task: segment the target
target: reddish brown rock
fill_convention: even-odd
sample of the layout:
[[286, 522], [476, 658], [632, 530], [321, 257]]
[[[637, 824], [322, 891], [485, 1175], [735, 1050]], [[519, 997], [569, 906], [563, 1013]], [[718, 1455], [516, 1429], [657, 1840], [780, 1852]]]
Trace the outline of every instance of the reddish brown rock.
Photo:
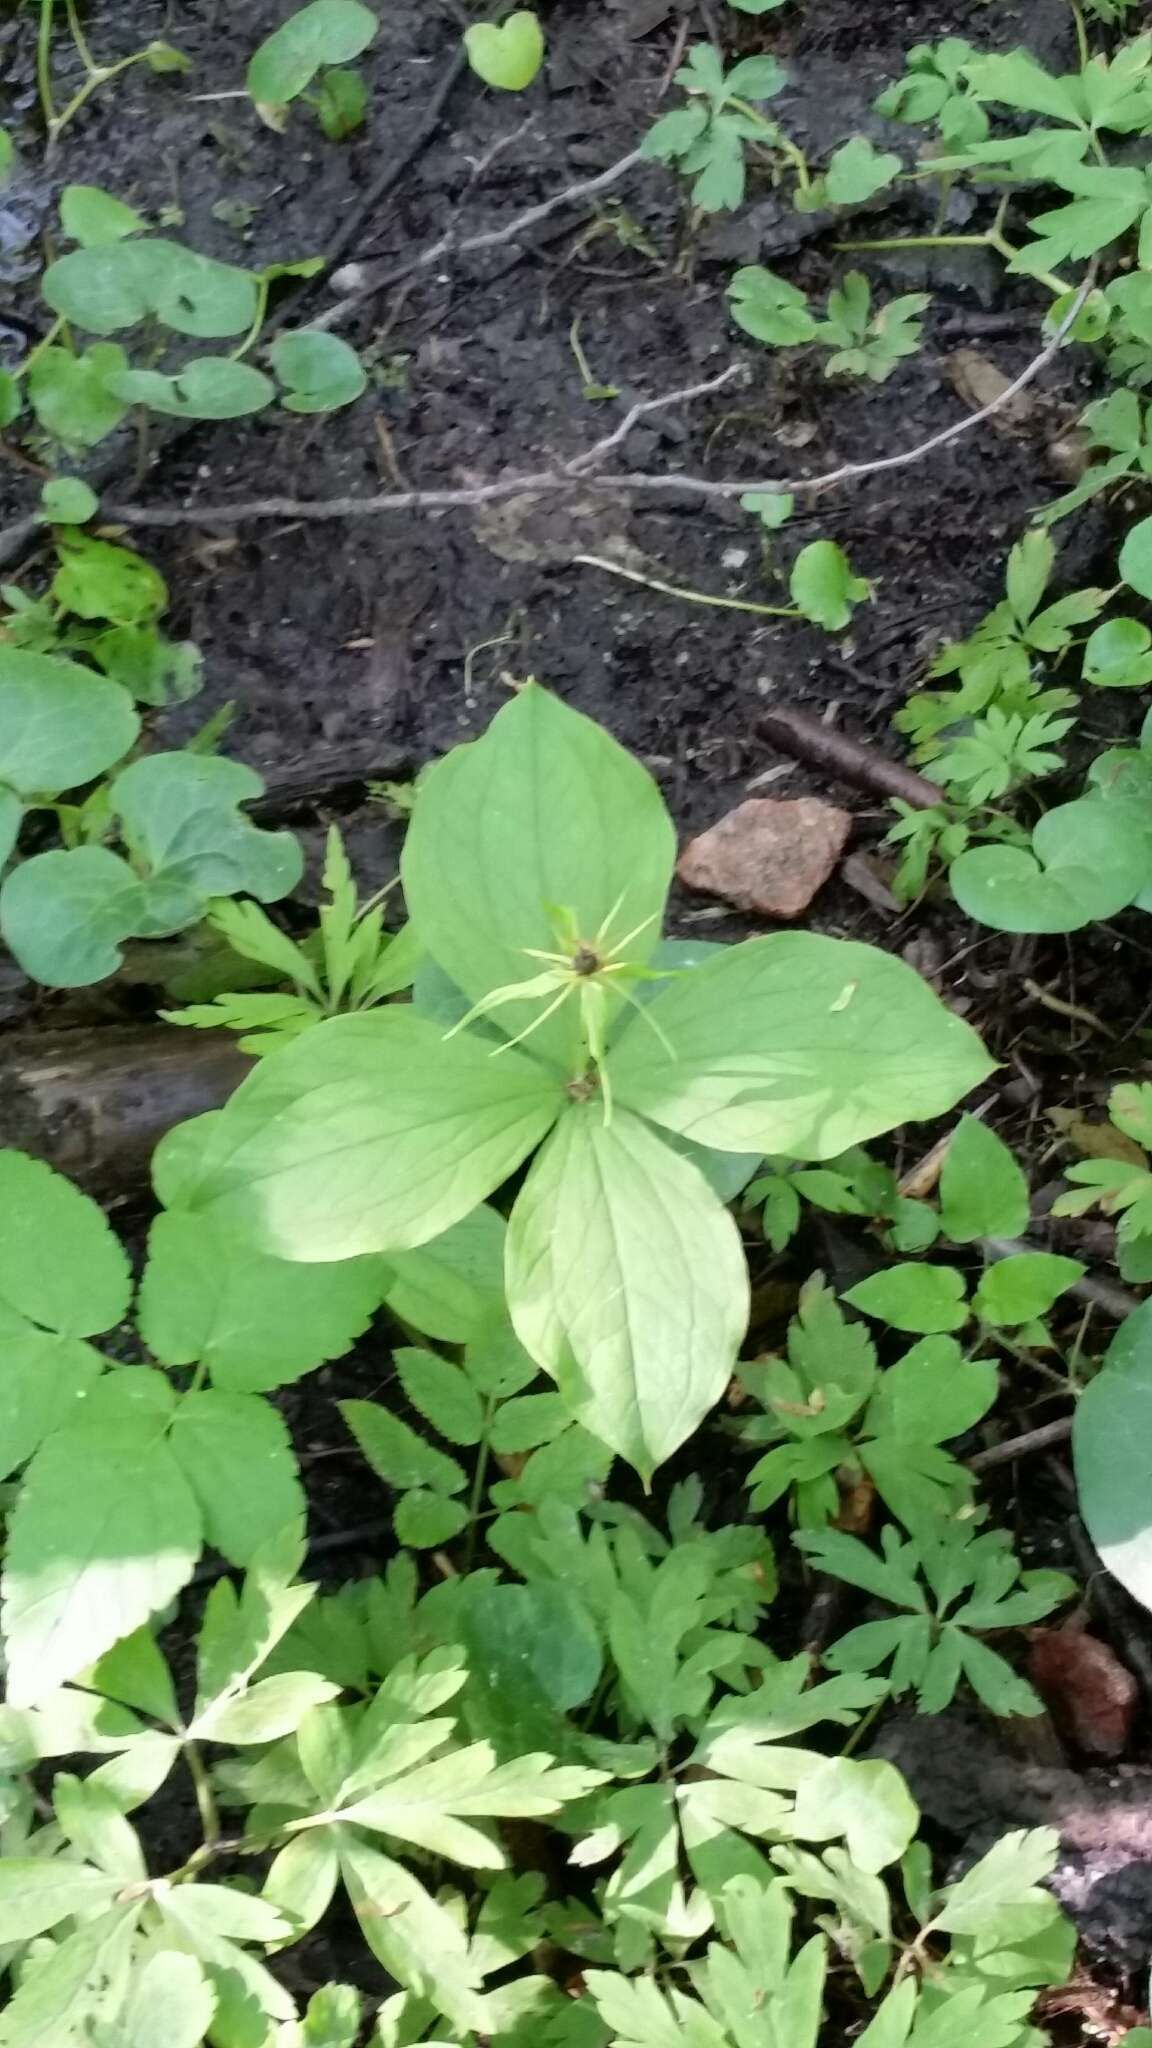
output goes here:
[[1122, 1757], [1128, 1746], [1139, 1701], [1137, 1680], [1106, 1643], [1086, 1632], [1070, 1626], [1059, 1629], [1038, 1628], [1030, 1632], [1028, 1673], [1065, 1737], [1089, 1754], [1112, 1758]]
[[678, 877], [688, 887], [725, 898], [736, 907], [779, 920], [792, 920], [802, 913], [836, 867], [853, 822], [849, 814], [815, 797], [790, 800], [758, 798], [745, 801], [688, 844], [678, 862]]

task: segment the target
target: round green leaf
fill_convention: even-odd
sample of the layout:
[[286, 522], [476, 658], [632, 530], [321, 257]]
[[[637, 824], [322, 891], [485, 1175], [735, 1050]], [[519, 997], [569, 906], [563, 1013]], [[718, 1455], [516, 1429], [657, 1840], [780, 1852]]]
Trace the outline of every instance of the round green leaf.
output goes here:
[[25, 972], [48, 987], [78, 987], [93, 984], [113, 974], [120, 964], [122, 942], [141, 927], [146, 911], [146, 891], [126, 863], [104, 847], [91, 846], [36, 855], [9, 873], [0, 889], [0, 933]]
[[48, 522], [64, 525], [82, 525], [92, 518], [99, 509], [99, 500], [95, 492], [81, 478], [62, 477], [49, 480], [43, 487], [40, 504], [42, 518]]
[[1124, 1323], [1105, 1358], [1103, 1371], [1084, 1389], [1074, 1415], [1073, 1449], [1080, 1506], [1088, 1531], [1105, 1567], [1147, 1609], [1152, 1609], [1152, 1303], [1145, 1302]]
[[245, 84], [252, 101], [264, 105], [286, 105], [304, 91], [322, 66], [345, 64], [361, 54], [376, 34], [379, 25], [376, 14], [357, 0], [314, 0], [296, 12], [258, 47], [250, 62]]
[[1113, 915], [1136, 899], [1152, 874], [1152, 841], [1143, 825], [1120, 804], [1086, 797], [1046, 812], [1033, 833], [1032, 852], [1003, 845], [980, 846], [962, 853], [950, 868], [950, 883], [957, 901], [967, 914], [994, 928], [1017, 932], [1064, 933]]
[[303, 330], [283, 335], [272, 344], [270, 355], [276, 376], [287, 388], [281, 400], [287, 410], [303, 413], [332, 411], [357, 399], [367, 387], [367, 376], [357, 352], [335, 334]]
[[[747, 334], [769, 345], [782, 346], [801, 344], [814, 338], [817, 323], [808, 309], [804, 291], [762, 266], [753, 265], [741, 268], [733, 276], [727, 289], [733, 319]], [[755, 506], [742, 499], [746, 509], [762, 511], [759, 501]], [[784, 522], [773, 513], [772, 517], [776, 525]]]
[[105, 772], [131, 749], [139, 733], [139, 718], [127, 693], [117, 684], [60, 657], [0, 646], [0, 782], [23, 795], [56, 794], [76, 787]]
[[201, 899], [246, 891], [264, 902], [286, 895], [299, 879], [302, 863], [301, 847], [292, 833], [261, 830], [238, 807], [263, 793], [263, 780], [244, 764], [219, 756], [182, 751], [149, 755], [130, 764], [113, 782], [112, 807], [120, 819], [127, 845], [154, 878]]
[[223, 420], [242, 417], [261, 410], [276, 400], [275, 386], [269, 378], [249, 364], [224, 357], [195, 358], [174, 375], [149, 370], [127, 370], [108, 380], [113, 394], [129, 404], [141, 403], [158, 412], [180, 418]]
[[1152, 681], [1152, 633], [1143, 623], [1130, 618], [1122, 617], [1105, 622], [1093, 631], [1084, 647], [1083, 668], [1084, 680], [1099, 687], [1143, 687]]
[[60, 198], [61, 225], [66, 236], [88, 248], [109, 246], [146, 229], [147, 224], [140, 214], [103, 189], [95, 186], [74, 184], [65, 187]]
[[256, 278], [241, 268], [219, 262], [158, 236], [73, 251], [47, 267], [40, 284], [51, 309], [89, 333], [108, 335], [138, 324], [152, 315], [177, 332], [201, 339], [221, 338], [245, 332], [251, 325], [258, 307]]
[[82, 450], [95, 446], [118, 426], [127, 411], [127, 403], [110, 392], [109, 379], [128, 369], [128, 358], [120, 344], [102, 341], [77, 355], [62, 347], [47, 348], [28, 373], [29, 399], [43, 429], [67, 447]]
[[543, 64], [545, 46], [543, 32], [537, 15], [529, 10], [517, 10], [498, 25], [485, 22], [473, 24], [465, 31], [464, 40], [470, 67], [487, 85], [500, 90], [519, 91], [531, 84]]
[[1128, 533], [1121, 549], [1119, 560], [1119, 573], [1123, 581], [1145, 598], [1152, 598], [1152, 516], [1137, 523]]
[[38, 1325], [71, 1337], [86, 1337], [112, 1329], [127, 1312], [132, 1284], [127, 1257], [97, 1204], [45, 1164], [14, 1150], [0, 1151], [0, 1299]]

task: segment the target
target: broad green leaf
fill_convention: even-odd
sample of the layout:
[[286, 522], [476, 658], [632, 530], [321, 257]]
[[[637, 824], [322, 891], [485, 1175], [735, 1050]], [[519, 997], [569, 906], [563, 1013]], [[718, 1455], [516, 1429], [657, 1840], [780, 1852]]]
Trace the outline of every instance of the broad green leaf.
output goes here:
[[57, 477], [49, 480], [42, 489], [40, 503], [40, 516], [47, 522], [62, 525], [81, 525], [92, 519], [99, 509], [99, 500], [95, 492], [81, 478]]
[[945, 1234], [956, 1243], [969, 1243], [986, 1236], [1017, 1236], [1027, 1228], [1030, 1211], [1027, 1179], [1006, 1144], [978, 1118], [968, 1116], [961, 1118], [946, 1153], [940, 1181], [941, 1219]]
[[3, 1575], [3, 1623], [9, 1661], [9, 1702], [17, 1706], [34, 1705], [163, 1608], [189, 1580], [201, 1547], [201, 1519], [198, 1505], [164, 1437], [165, 1413], [99, 1415], [99, 1386], [88, 1395], [83, 1417], [48, 1439], [33, 1458], [8, 1526], [8, 1544]]
[[467, 1475], [457, 1461], [428, 1442], [412, 1427], [378, 1403], [364, 1400], [348, 1400], [338, 1403], [342, 1415], [371, 1467], [386, 1483], [398, 1489], [421, 1488], [448, 1495], [464, 1490]]
[[179, 1718], [177, 1702], [167, 1662], [149, 1630], [141, 1629], [124, 1638], [103, 1656], [87, 1678], [95, 1690], [136, 1709], [151, 1718], [174, 1726]]
[[127, 863], [104, 847], [94, 845], [36, 855], [8, 873], [0, 890], [0, 929], [7, 944], [27, 974], [49, 987], [78, 987], [97, 982], [115, 973], [121, 962], [120, 946], [128, 937], [146, 926], [147, 892]]
[[258, 310], [257, 280], [249, 273], [159, 237], [120, 241], [113, 245], [73, 251], [48, 266], [41, 280], [41, 290], [51, 309], [87, 332], [105, 336], [136, 325], [153, 316], [179, 333], [201, 339], [217, 339], [247, 332]]
[[281, 400], [287, 410], [299, 413], [325, 413], [353, 402], [367, 387], [367, 374], [357, 352], [338, 336], [326, 332], [302, 330], [279, 336], [271, 345], [270, 356], [276, 376], [286, 388]]
[[168, 591], [164, 579], [154, 566], [133, 550], [76, 532], [58, 540], [59, 567], [51, 585], [53, 598], [67, 611], [88, 620], [105, 620], [116, 626], [133, 626], [151, 622], [167, 607]]
[[518, 91], [527, 87], [537, 75], [544, 58], [544, 36], [538, 16], [530, 10], [519, 10], [509, 15], [498, 25], [488, 22], [474, 23], [465, 30], [464, 39], [469, 63], [473, 71], [488, 85], [501, 90]]
[[76, 354], [65, 348], [53, 346], [45, 350], [29, 368], [28, 395], [39, 423], [49, 435], [69, 448], [83, 451], [95, 446], [118, 426], [128, 410], [127, 403], [111, 394], [110, 379], [128, 369], [128, 356], [118, 343], [99, 342]]
[[925, 1337], [882, 1374], [865, 1416], [866, 1433], [895, 1440], [899, 1445], [937, 1444], [962, 1435], [987, 1413], [998, 1394], [998, 1371], [994, 1360], [967, 1360], [956, 1340], [943, 1334]]
[[111, 802], [134, 860], [149, 876], [154, 895], [170, 898], [160, 915], [172, 921], [192, 921], [207, 898], [245, 891], [266, 902], [287, 894], [300, 878], [303, 856], [293, 833], [261, 830], [248, 817], [240, 805], [263, 794], [263, 780], [243, 763], [217, 756], [184, 751], [149, 755], [130, 764], [114, 781]]
[[147, 1873], [140, 1841], [112, 1790], [92, 1775], [85, 1779], [62, 1772], [53, 1781], [53, 1803], [58, 1825], [78, 1856], [123, 1885], [146, 1881]]
[[916, 1833], [921, 1815], [897, 1767], [883, 1760], [861, 1762], [849, 1757], [831, 1758], [800, 1783], [790, 1830], [801, 1840], [824, 1840], [844, 1836], [852, 1861], [864, 1872], [874, 1874], [901, 1858]]
[[362, 1994], [351, 1985], [330, 1983], [320, 1988], [309, 2001], [303, 2024], [301, 2048], [354, 2048], [360, 2037], [363, 2006]]
[[463, 1643], [468, 1655], [470, 1687], [479, 1683], [485, 1696], [483, 1726], [500, 1748], [521, 1746], [525, 1732], [515, 1725], [543, 1701], [551, 1714], [569, 1712], [590, 1700], [601, 1677], [603, 1660], [599, 1632], [578, 1597], [560, 1582], [512, 1585], [478, 1581], [461, 1603], [460, 1616]]
[[497, 1210], [485, 1204], [419, 1248], [391, 1253], [388, 1262], [391, 1280], [384, 1298], [396, 1317], [425, 1334], [444, 1342], [463, 1344], [475, 1338], [503, 1298], [505, 1221]]
[[448, 1499], [443, 1494], [417, 1489], [402, 1495], [396, 1506], [393, 1525], [396, 1539], [400, 1545], [414, 1549], [433, 1548], [449, 1541], [467, 1527], [470, 1518], [467, 1505], [461, 1501]]
[[72, 184], [64, 187], [60, 197], [60, 220], [65, 235], [87, 248], [107, 246], [146, 229], [146, 223], [138, 212], [97, 186]]
[[828, 1159], [903, 1122], [942, 1115], [991, 1071], [992, 1064], [974, 1032], [944, 1007], [926, 982], [900, 960], [865, 945], [790, 932], [745, 942], [659, 991], [649, 1008], [672, 1049], [667, 1053], [637, 1018], [611, 1048], [608, 1065], [615, 1098], [646, 1117], [720, 1149]]
[[4, 646], [0, 648], [0, 782], [24, 796], [65, 791], [101, 775], [132, 748], [139, 731], [139, 717], [122, 687], [62, 658]]
[[[769, 345], [778, 346], [796, 345], [810, 341], [816, 333], [817, 322], [808, 309], [806, 297], [802, 290], [760, 265], [744, 266], [734, 274], [727, 289], [732, 317], [744, 331]], [[742, 500], [746, 509], [762, 512], [760, 504], [753, 505]]]
[[1122, 546], [1119, 559], [1119, 572], [1122, 580], [1144, 597], [1152, 597], [1152, 518], [1145, 518], [1130, 528]]
[[1083, 1390], [1074, 1415], [1073, 1446], [1080, 1507], [1093, 1542], [1105, 1566], [1145, 1608], [1152, 1608], [1152, 1496], [1147, 1478], [1152, 1462], [1152, 1304], [1144, 1303], [1128, 1318], [1105, 1355], [1104, 1368]]
[[1111, 916], [1132, 902], [1152, 876], [1152, 844], [1143, 822], [1130, 816], [1125, 806], [1089, 797], [1046, 811], [1033, 832], [1031, 852], [1008, 845], [982, 845], [962, 853], [952, 864], [948, 875], [956, 900], [967, 914], [997, 929], [1021, 932], [1067, 932]]
[[1056, 1829], [1040, 1827], [1007, 1833], [957, 1882], [946, 1889], [943, 1907], [935, 1914], [932, 1924], [954, 1935], [982, 1934], [995, 1926], [997, 1917], [1008, 1909], [1042, 1903], [1048, 1897], [1038, 1887], [1053, 1872], [1061, 1846]]
[[619, 1108], [607, 1124], [602, 1103], [570, 1106], [531, 1170], [512, 1211], [507, 1246], [508, 1298], [514, 1326], [526, 1349], [554, 1379], [575, 1418], [647, 1477], [690, 1435], [723, 1392], [747, 1324], [747, 1273], [736, 1225], [697, 1171], [681, 1159], [636, 1117]]
[[201, 1510], [205, 1539], [234, 1564], [247, 1565], [262, 1542], [305, 1512], [305, 1501], [286, 1424], [274, 1408], [256, 1395], [210, 1390], [187, 1393], [176, 1409], [170, 1439], [172, 1453]]
[[[658, 789], [648, 772], [601, 728], [535, 684], [528, 684], [500, 711], [480, 740], [453, 750], [422, 781], [401, 860], [405, 895], [418, 935], [435, 961], [473, 1002], [501, 986], [523, 982], [542, 967], [527, 950], [557, 951], [557, 918], [570, 915], [583, 942], [606, 950], [630, 937], [626, 958], [644, 965], [655, 946], [675, 858], [675, 835]], [[528, 1040], [530, 1050], [572, 1067], [579, 1039], [576, 1004], [572, 999]], [[535, 1022], [545, 1004], [513, 1001], [492, 1013], [500, 1029], [514, 1035]]]
[[292, 1932], [290, 1921], [269, 1901], [224, 1885], [196, 1882], [166, 1888], [159, 1903], [162, 1911], [190, 1941], [194, 1948], [217, 1937], [230, 1940], [266, 1943], [281, 1940]]
[[234, 1698], [226, 1698], [198, 1714], [189, 1732], [194, 1739], [244, 1746], [273, 1742], [297, 1731], [304, 1717], [339, 1696], [340, 1686], [312, 1672], [283, 1672], [259, 1681]]
[[127, 405], [140, 404], [162, 414], [188, 419], [227, 420], [247, 416], [274, 403], [277, 395], [273, 381], [250, 364], [227, 357], [207, 356], [194, 358], [173, 375], [146, 369], [128, 369], [108, 378], [109, 392]]
[[264, 1886], [264, 1895], [289, 1916], [298, 1930], [306, 1930], [317, 1924], [329, 1908], [339, 1876], [339, 1865], [330, 1829], [318, 1829], [291, 1837], [272, 1862]]
[[956, 1268], [906, 1262], [880, 1271], [846, 1291], [843, 1298], [857, 1308], [897, 1329], [914, 1333], [933, 1334], [959, 1329], [968, 1319], [965, 1279]]
[[892, 152], [879, 152], [868, 137], [856, 135], [833, 152], [823, 181], [826, 200], [833, 206], [863, 203], [890, 185], [903, 169], [901, 159]]
[[1092, 685], [1105, 688], [1146, 687], [1152, 680], [1152, 633], [1142, 622], [1126, 617], [1110, 619], [1095, 629], [1085, 644], [1083, 658], [1083, 679]]
[[134, 1979], [119, 2025], [118, 2048], [198, 2048], [210, 2026], [217, 2002], [216, 1993], [195, 1957], [172, 1950], [161, 1950], [146, 1958]]
[[252, 101], [264, 105], [285, 105], [303, 93], [322, 66], [346, 64], [361, 54], [375, 37], [379, 25], [376, 14], [359, 0], [310, 0], [261, 43], [250, 61], [245, 84]]
[[479, 1994], [482, 1976], [470, 1953], [467, 1933], [459, 1918], [430, 1894], [414, 1873], [367, 1844], [349, 1829], [339, 1829], [340, 1872], [366, 1944], [392, 1978], [418, 1996], [429, 1999], [463, 2031], [484, 2026], [487, 2015]]
[[142, 1898], [112, 1906], [106, 1913], [84, 1922], [23, 1980], [0, 2016], [0, 2048], [69, 2048], [119, 2012], [127, 1986], [135, 1932], [145, 1902]]
[[869, 597], [872, 589], [867, 580], [854, 575], [847, 558], [838, 545], [828, 540], [817, 540], [801, 549], [791, 572], [789, 587], [793, 602], [806, 618], [830, 632], [839, 632], [849, 625], [855, 605]]
[[0, 1921], [6, 1943], [30, 1940], [74, 1916], [82, 1917], [111, 1904], [122, 1885], [115, 1877], [62, 1857], [23, 1858], [15, 1856], [0, 1861]]
[[973, 1310], [985, 1321], [997, 1326], [1019, 1326], [1045, 1315], [1063, 1293], [1085, 1274], [1086, 1269], [1081, 1262], [1053, 1254], [1025, 1252], [1000, 1260], [986, 1269], [973, 1300]]
[[170, 1368], [204, 1361], [216, 1386], [232, 1392], [256, 1393], [284, 1385], [347, 1351], [368, 1326], [387, 1278], [376, 1260], [361, 1259], [311, 1266], [272, 1258], [251, 1249], [207, 1215], [177, 1211], [155, 1218], [149, 1236], [149, 1256], [141, 1286], [137, 1316], [141, 1336], [155, 1357]]
[[0, 1373], [0, 1478], [6, 1478], [31, 1456], [47, 1436], [73, 1419], [79, 1402], [104, 1370], [105, 1360], [88, 1344], [15, 1325], [9, 1329], [7, 1317], [0, 1319], [0, 1343], [4, 1349]]
[[393, 1361], [408, 1401], [448, 1442], [469, 1447], [479, 1442], [484, 1430], [484, 1409], [479, 1394], [462, 1369], [437, 1354], [425, 1349], [401, 1346], [393, 1352]]
[[97, 1204], [45, 1164], [13, 1149], [0, 1151], [0, 1300], [32, 1321], [71, 1337], [86, 1337], [111, 1329], [127, 1312], [132, 1286], [128, 1258]]
[[378, 1012], [331, 1019], [263, 1062], [233, 1095], [211, 1133], [192, 1202], [277, 1256], [325, 1261], [424, 1243], [466, 1216], [522, 1163], [553, 1123], [565, 1099], [558, 1078], [514, 1051], [492, 1058], [484, 1041], [466, 1036], [445, 1039], [437, 1026], [399, 1005]]

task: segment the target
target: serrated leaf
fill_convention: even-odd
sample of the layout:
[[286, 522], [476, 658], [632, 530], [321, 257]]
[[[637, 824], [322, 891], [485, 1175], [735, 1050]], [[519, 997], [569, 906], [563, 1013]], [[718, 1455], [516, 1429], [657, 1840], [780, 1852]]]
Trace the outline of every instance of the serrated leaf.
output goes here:
[[[533, 683], [500, 710], [480, 740], [454, 750], [422, 779], [402, 858], [402, 878], [410, 915], [431, 957], [473, 1002], [504, 985], [522, 983], [534, 965], [525, 949], [557, 950], [556, 913], [570, 914], [584, 941], [612, 944], [633, 933], [626, 956], [643, 966], [655, 946], [675, 858], [675, 835], [658, 789], [648, 772], [605, 731]], [[527, 1041], [532, 1051], [569, 1069], [580, 1040], [576, 1005], [569, 1001]], [[518, 999], [494, 1012], [500, 1029], [514, 1035], [537, 1019], [543, 1003]]]
[[272, 1405], [254, 1395], [207, 1390], [186, 1394], [175, 1411], [170, 1438], [171, 1451], [200, 1507], [205, 1539], [236, 1565], [247, 1565], [262, 1542], [303, 1515], [306, 1505], [287, 1426]]
[[507, 1260], [509, 1308], [516, 1331], [528, 1351], [555, 1380], [574, 1417], [647, 1476], [687, 1438], [724, 1391], [748, 1317], [747, 1272], [735, 1223], [696, 1170], [666, 1147], [638, 1118], [619, 1108], [607, 1125], [601, 1104], [572, 1105], [565, 1113], [518, 1195], [509, 1226]]
[[478, 1393], [462, 1369], [428, 1350], [401, 1346], [394, 1351], [393, 1360], [407, 1399], [448, 1442], [468, 1447], [479, 1443], [484, 1427], [484, 1409]]
[[902, 1444], [937, 1444], [966, 1433], [997, 1400], [998, 1371], [994, 1360], [966, 1360], [959, 1344], [947, 1335], [926, 1336], [883, 1374], [866, 1412], [865, 1427], [868, 1434], [893, 1439]]
[[284, 1385], [347, 1351], [368, 1326], [386, 1280], [377, 1262], [363, 1259], [312, 1266], [276, 1259], [250, 1249], [208, 1216], [178, 1210], [155, 1218], [149, 1234], [149, 1257], [141, 1285], [137, 1315], [141, 1335], [155, 1357], [170, 1368], [204, 1361], [216, 1387], [235, 1393], [256, 1393]]
[[463, 1490], [467, 1476], [457, 1461], [427, 1442], [406, 1423], [379, 1404], [363, 1400], [349, 1400], [338, 1403], [341, 1414], [373, 1469], [387, 1483], [401, 1490], [423, 1488], [448, 1496]]
[[12, 1149], [0, 1151], [0, 1300], [33, 1322], [76, 1339], [110, 1330], [125, 1315], [131, 1296], [131, 1273], [126, 1254], [96, 1202], [42, 1162]]
[[941, 1115], [992, 1069], [977, 1035], [944, 1007], [927, 984], [901, 961], [867, 946], [797, 932], [744, 942], [660, 990], [649, 1007], [672, 1049], [666, 1053], [637, 1018], [610, 1050], [608, 1066], [616, 1099], [645, 1116], [720, 1149], [826, 1160], [903, 1122]]
[[6, 1942], [20, 1942], [32, 1939], [74, 1916], [83, 1917], [102, 1907], [110, 1907], [121, 1885], [115, 1877], [61, 1857], [22, 1858], [14, 1855], [0, 1862], [0, 1919]]
[[261, 1065], [234, 1093], [210, 1134], [200, 1177], [189, 1201], [279, 1257], [327, 1260], [422, 1244], [460, 1220], [513, 1172], [549, 1129], [564, 1100], [560, 1079], [514, 1051], [493, 1060], [484, 1041], [465, 1036], [445, 1040], [439, 1028], [405, 1007], [393, 1006], [374, 1014], [339, 1017], [323, 1023]]
[[959, 1881], [946, 1889], [943, 1908], [934, 1915], [934, 1925], [954, 1935], [980, 1934], [995, 1924], [996, 1916], [1006, 1909], [1038, 1902], [1037, 1887], [1054, 1869], [1060, 1846], [1057, 1830], [1043, 1827], [1030, 1830], [1017, 1830], [1003, 1836]]
[[448, 1499], [444, 1494], [423, 1490], [414, 1490], [403, 1495], [396, 1505], [393, 1525], [397, 1543], [410, 1548], [432, 1548], [449, 1541], [467, 1527], [470, 1517], [467, 1505], [461, 1501]]
[[[196, 1501], [163, 1435], [166, 1418], [160, 1410], [151, 1415], [126, 1413], [107, 1420], [91, 1413], [49, 1438], [33, 1457], [9, 1525], [3, 1584], [4, 1627], [9, 1661], [9, 1699], [13, 1705], [34, 1705], [165, 1606], [189, 1580], [201, 1547], [201, 1517]], [[98, 1389], [88, 1396], [87, 1409], [96, 1409]]]

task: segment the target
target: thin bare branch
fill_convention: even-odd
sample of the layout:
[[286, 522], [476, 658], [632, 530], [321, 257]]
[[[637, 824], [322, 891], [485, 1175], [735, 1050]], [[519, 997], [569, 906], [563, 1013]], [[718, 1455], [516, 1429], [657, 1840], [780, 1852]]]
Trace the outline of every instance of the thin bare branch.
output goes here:
[[1093, 282], [1089, 275], [1052, 337], [1019, 375], [985, 406], [909, 449], [863, 462], [849, 462], [819, 476], [713, 479], [679, 473], [598, 473], [598, 466], [645, 415], [712, 394], [740, 374], [741, 365], [733, 365], [713, 379], [636, 404], [613, 431], [587, 451], [552, 469], [515, 474], [480, 485], [313, 500], [272, 497], [219, 505], [195, 505], [179, 508], [126, 505], [106, 507], [106, 515], [130, 526], [235, 525], [261, 519], [324, 520], [367, 517], [402, 511], [431, 511], [473, 507], [529, 492], [561, 492], [578, 486], [631, 495], [682, 494], [705, 500], [729, 500], [749, 494], [818, 494], [839, 485], [914, 464], [979, 428], [1030, 385], [1055, 357], [1074, 324]]

